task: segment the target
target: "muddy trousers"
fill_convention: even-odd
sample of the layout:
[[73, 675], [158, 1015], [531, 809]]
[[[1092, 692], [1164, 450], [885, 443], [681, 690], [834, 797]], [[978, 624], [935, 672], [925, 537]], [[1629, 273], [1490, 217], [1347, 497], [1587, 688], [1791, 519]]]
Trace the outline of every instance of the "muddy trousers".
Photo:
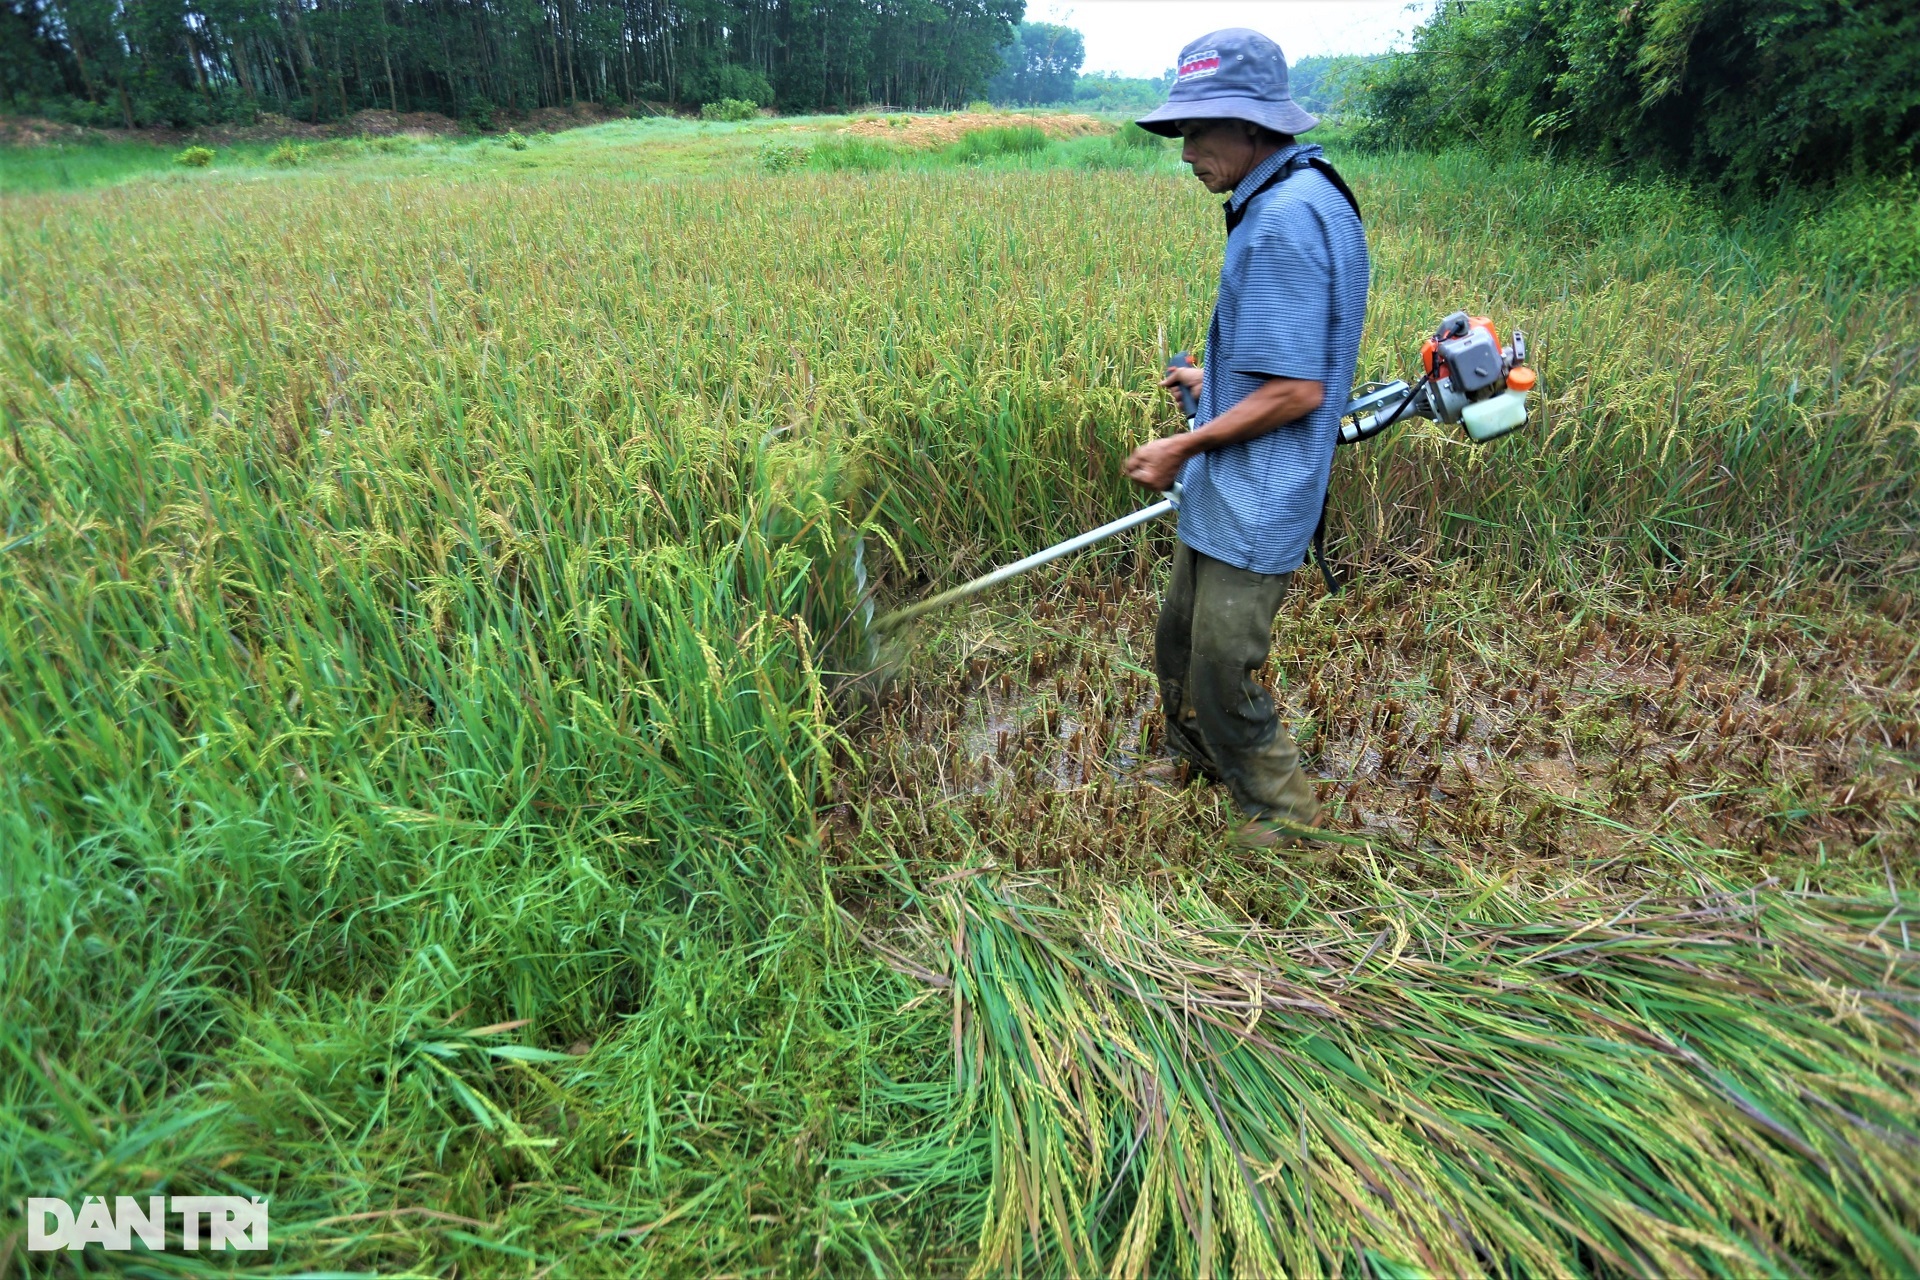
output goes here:
[[1285, 726], [1279, 722], [1272, 698], [1253, 675], [1269, 657], [1273, 620], [1286, 592], [1291, 574], [1260, 574], [1230, 566], [1176, 541], [1171, 582], [1156, 625], [1155, 658], [1168, 746], [1206, 774], [1226, 784], [1235, 803], [1249, 816], [1314, 826], [1318, 813], [1313, 786], [1299, 766], [1299, 751]]

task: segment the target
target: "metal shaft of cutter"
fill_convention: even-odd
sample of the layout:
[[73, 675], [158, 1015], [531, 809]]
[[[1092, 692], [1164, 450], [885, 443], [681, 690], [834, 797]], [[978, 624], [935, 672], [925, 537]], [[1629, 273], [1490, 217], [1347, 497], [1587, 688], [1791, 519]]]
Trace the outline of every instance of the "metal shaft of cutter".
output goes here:
[[1169, 498], [1064, 541], [908, 607], [886, 615], [872, 623], [876, 631], [888, 631], [943, 606], [959, 601], [1049, 562], [1080, 550], [1175, 511], [1176, 503]]

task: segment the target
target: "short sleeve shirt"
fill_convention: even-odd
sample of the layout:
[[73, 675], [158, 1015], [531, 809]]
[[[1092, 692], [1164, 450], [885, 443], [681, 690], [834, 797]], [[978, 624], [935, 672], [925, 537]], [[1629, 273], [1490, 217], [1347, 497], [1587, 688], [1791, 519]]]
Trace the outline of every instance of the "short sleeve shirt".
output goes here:
[[[1351, 205], [1327, 177], [1307, 165], [1322, 149], [1297, 143], [1266, 159], [1245, 177], [1228, 205], [1245, 213], [1229, 235], [1203, 360], [1205, 372], [1194, 427], [1205, 426], [1275, 376], [1321, 382], [1323, 404], [1309, 415], [1255, 438], [1194, 456], [1182, 468], [1178, 536], [1188, 547], [1237, 567], [1261, 573], [1287, 573], [1301, 566], [1324, 504], [1339, 422], [1355, 374], [1369, 280], [1369, 260], [1362, 226]], [[1278, 184], [1253, 196], [1263, 181], [1283, 167], [1293, 171]]]

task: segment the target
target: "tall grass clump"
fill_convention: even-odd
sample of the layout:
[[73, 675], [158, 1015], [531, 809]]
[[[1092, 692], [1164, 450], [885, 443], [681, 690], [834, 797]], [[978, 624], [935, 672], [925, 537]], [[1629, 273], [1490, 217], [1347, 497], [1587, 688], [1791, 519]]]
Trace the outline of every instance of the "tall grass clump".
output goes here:
[[946, 156], [957, 163], [970, 164], [997, 157], [1032, 155], [1049, 149], [1051, 141], [1042, 129], [1036, 125], [1027, 124], [989, 128], [967, 132], [945, 150]]
[[901, 163], [904, 155], [903, 148], [858, 137], [836, 137], [823, 140], [808, 149], [806, 161], [810, 167], [830, 172], [873, 172], [893, 168]]

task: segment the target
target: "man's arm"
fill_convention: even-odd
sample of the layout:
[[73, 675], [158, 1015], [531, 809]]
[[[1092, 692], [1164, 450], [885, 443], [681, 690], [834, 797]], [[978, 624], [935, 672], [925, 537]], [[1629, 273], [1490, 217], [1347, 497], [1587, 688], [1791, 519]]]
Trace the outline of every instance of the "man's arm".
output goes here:
[[1159, 493], [1171, 488], [1185, 462], [1197, 454], [1262, 436], [1279, 427], [1298, 420], [1318, 409], [1324, 400], [1323, 382], [1274, 376], [1206, 426], [1149, 442], [1134, 450], [1122, 468], [1128, 478]]

